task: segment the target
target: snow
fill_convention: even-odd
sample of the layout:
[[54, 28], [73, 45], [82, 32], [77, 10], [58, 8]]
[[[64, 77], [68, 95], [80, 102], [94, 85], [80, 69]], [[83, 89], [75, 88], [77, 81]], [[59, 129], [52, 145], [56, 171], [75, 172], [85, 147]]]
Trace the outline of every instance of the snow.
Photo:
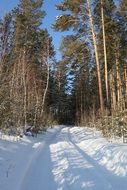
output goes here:
[[74, 127], [59, 126], [48, 130], [45, 134], [40, 135], [36, 138], [30, 137], [23, 137], [23, 139], [18, 139], [18, 140], [14, 137], [5, 136], [0, 139], [0, 190], [43, 190], [90, 190], [127, 190], [127, 145], [120, 143], [109, 143], [106, 139], [102, 137], [101, 133], [88, 128], [78, 127]]

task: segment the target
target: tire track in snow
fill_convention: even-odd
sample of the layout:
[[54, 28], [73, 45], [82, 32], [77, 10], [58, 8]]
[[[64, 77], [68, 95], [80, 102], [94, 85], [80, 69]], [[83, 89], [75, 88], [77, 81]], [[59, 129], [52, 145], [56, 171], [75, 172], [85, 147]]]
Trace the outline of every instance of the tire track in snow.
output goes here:
[[[71, 186], [73, 190], [81, 189], [81, 190], [85, 188], [85, 189], [100, 190], [100, 189], [107, 190], [113, 190], [112, 186], [111, 185], [105, 178], [106, 177], [102, 175], [101, 170], [94, 164], [92, 159], [84, 152], [84, 154], [82, 154], [81, 149], [72, 141], [71, 136], [71, 128], [65, 128], [64, 130], [66, 131], [64, 135], [65, 141], [65, 146], [63, 146], [64, 154], [68, 161], [70, 167], [68, 170], [68, 175], [69, 173], [72, 177], [69, 179], [68, 177], [68, 182]], [[73, 184], [72, 182], [73, 180]]]
[[110, 177], [110, 173], [107, 178], [104, 171], [102, 167], [91, 157], [82, 149], [78, 143], [78, 138], [80, 142], [80, 131], [77, 130], [77, 137], [72, 128], [65, 127], [55, 134], [52, 139], [48, 138], [44, 147], [38, 157], [31, 166], [30, 170], [25, 177], [25, 182], [20, 190], [58, 190], [115, 190], [122, 190], [114, 186], [109, 179]]
[[69, 190], [67, 189], [76, 190], [84, 190], [82, 189], [91, 190], [113, 190], [112, 186], [111, 185], [100, 173], [102, 171], [95, 171], [99, 169], [93, 165], [93, 162], [89, 161], [91, 160], [86, 158], [89, 156], [83, 156], [79, 150], [77, 150], [77, 148], [74, 143], [72, 143], [70, 136], [69, 128], [65, 127], [61, 132], [57, 138], [56, 143], [55, 141], [53, 145], [50, 145], [51, 149], [53, 169], [52, 171], [54, 175], [54, 179], [56, 183], [57, 183], [60, 190]]
[[[70, 130], [68, 127], [68, 135], [67, 140], [70, 144], [71, 145], [73, 146], [73, 149], [76, 149], [78, 154], [80, 154], [83, 160], [84, 163], [85, 161], [88, 165], [88, 167], [92, 168], [92, 172], [89, 170], [87, 174], [90, 175], [91, 180], [92, 179], [94, 178], [95, 185], [96, 183], [97, 185], [99, 181], [99, 185], [101, 185], [103, 190], [105, 189], [108, 190], [115, 190], [109, 180], [110, 179], [106, 179], [106, 177], [103, 172], [104, 172], [95, 160], [90, 157], [87, 153], [80, 148], [80, 146], [78, 146], [78, 140], [77, 142], [78, 137], [76, 137], [76, 142], [73, 140], [72, 139], [71, 135], [72, 135], [71, 131], [71, 127]], [[93, 187], [93, 190], [94, 190], [94, 188], [98, 190], [99, 188], [99, 190], [102, 188]], [[86, 166], [87, 169], [87, 165], [85, 165], [84, 169], [85, 169]], [[85, 170], [84, 170], [84, 174], [85, 174]]]

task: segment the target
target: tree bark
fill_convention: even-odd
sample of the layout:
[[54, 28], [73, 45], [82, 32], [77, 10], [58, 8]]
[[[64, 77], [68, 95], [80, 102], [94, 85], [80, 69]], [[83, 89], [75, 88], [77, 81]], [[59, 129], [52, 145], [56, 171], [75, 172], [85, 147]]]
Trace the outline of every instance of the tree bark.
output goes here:
[[93, 42], [95, 53], [96, 64], [97, 68], [98, 84], [99, 90], [99, 94], [100, 106], [101, 116], [104, 116], [104, 104], [103, 99], [102, 86], [101, 75], [100, 70], [100, 66], [98, 52], [97, 43], [96, 36], [94, 28], [93, 20], [91, 10], [90, 4], [90, 0], [87, 0], [88, 10], [89, 19], [90, 23], [90, 27], [92, 35]]
[[124, 71], [125, 75], [124, 73], [125, 77], [125, 109], [127, 106], [127, 69], [126, 65]]
[[115, 53], [116, 65], [116, 70], [117, 84], [117, 99], [118, 109], [122, 110], [122, 100], [123, 102], [122, 98], [122, 94], [121, 79], [119, 65], [119, 60], [118, 53]]
[[48, 89], [49, 83], [50, 73], [49, 60], [49, 41], [48, 39], [47, 46], [47, 53], [46, 62], [47, 70], [47, 74], [46, 85], [43, 96], [42, 103], [41, 116], [40, 114], [41, 118], [42, 118], [44, 110], [44, 107], [46, 96]]
[[113, 76], [114, 71], [111, 71], [110, 74], [110, 88], [111, 100], [111, 104], [112, 114], [113, 116], [116, 110], [116, 94], [115, 85], [114, 74]]
[[25, 63], [26, 59], [25, 61], [26, 51], [24, 47], [23, 51], [22, 66], [22, 77], [23, 81], [24, 93], [24, 124], [26, 127], [27, 123], [27, 93], [26, 78], [26, 68], [25, 64], [27, 63]]
[[105, 80], [106, 94], [106, 98], [107, 106], [109, 106], [109, 91], [108, 78], [108, 74], [107, 59], [107, 54], [106, 45], [105, 30], [104, 15], [103, 0], [101, 0], [101, 10], [102, 24], [103, 39], [104, 54], [104, 58], [105, 68]]
[[36, 80], [34, 77], [34, 84], [35, 92], [36, 100], [35, 109], [34, 122], [34, 126], [36, 126], [37, 119], [38, 117], [37, 118], [38, 114], [39, 100], [37, 89]]

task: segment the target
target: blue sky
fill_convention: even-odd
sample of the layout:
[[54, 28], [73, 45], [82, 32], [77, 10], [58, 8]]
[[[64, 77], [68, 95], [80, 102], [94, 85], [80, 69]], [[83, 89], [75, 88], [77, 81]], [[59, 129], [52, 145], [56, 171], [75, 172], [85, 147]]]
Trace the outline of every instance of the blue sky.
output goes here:
[[43, 22], [44, 26], [45, 27], [46, 27], [53, 38], [54, 45], [57, 53], [56, 56], [58, 60], [60, 58], [60, 54], [58, 50], [59, 49], [62, 36], [71, 33], [69, 32], [62, 32], [64, 33], [58, 32], [54, 32], [51, 27], [52, 24], [54, 23], [56, 16], [60, 15], [60, 11], [57, 11], [55, 7], [55, 5], [61, 2], [61, 0], [45, 0], [44, 6], [44, 10], [45, 10], [47, 14]]
[[[60, 54], [58, 50], [60, 45], [60, 43], [62, 36], [67, 34], [70, 32], [59, 33], [61, 32], [54, 32], [51, 28], [51, 24], [55, 21], [55, 17], [61, 13], [55, 9], [55, 5], [61, 2], [61, 0], [44, 0], [44, 3], [43, 10], [45, 10], [47, 15], [46, 16], [43, 21], [43, 27], [48, 29], [48, 30], [50, 34], [53, 38], [53, 41], [56, 52], [56, 58], [59, 59], [60, 59]], [[0, 0], [0, 17], [2, 17], [6, 13], [12, 9], [18, 4], [19, 0]]]
[[[54, 32], [51, 28], [51, 25], [54, 21], [56, 16], [60, 15], [60, 12], [55, 9], [55, 5], [61, 2], [61, 0], [44, 0], [44, 4], [43, 8], [46, 12], [47, 14], [43, 21], [43, 27], [48, 29], [48, 30], [50, 34], [53, 38], [53, 41], [56, 52], [56, 58], [59, 59], [60, 59], [60, 52], [58, 51], [60, 44], [61, 39], [63, 35], [70, 34], [70, 32], [66, 32], [62, 33], [58, 32]], [[12, 9], [18, 4], [19, 0], [0, 0], [0, 17], [1, 17], [10, 10]], [[116, 0], [116, 2], [119, 2], [119, 0]]]

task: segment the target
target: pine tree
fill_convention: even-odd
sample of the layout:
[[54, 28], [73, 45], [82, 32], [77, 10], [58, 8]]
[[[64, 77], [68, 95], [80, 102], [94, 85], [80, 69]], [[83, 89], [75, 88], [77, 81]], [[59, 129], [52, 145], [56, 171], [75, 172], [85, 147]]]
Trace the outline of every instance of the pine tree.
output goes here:
[[0, 115], [1, 121], [0, 119], [0, 124], [3, 128], [9, 121], [9, 119], [11, 115], [10, 104], [11, 100], [9, 94], [9, 88], [10, 76], [10, 72], [12, 64], [11, 62], [12, 44], [13, 34], [12, 17], [12, 13], [7, 13], [1, 22], [0, 23]]
[[114, 55], [111, 55], [112, 43], [113, 43], [111, 35], [111, 33], [113, 29], [114, 23], [113, 19], [113, 15], [115, 11], [115, 7], [116, 8], [114, 3], [113, 0], [107, 1], [100, 0], [102, 1], [100, 1], [96, 0], [94, 3], [94, 7], [95, 21], [96, 25], [97, 24], [98, 35], [99, 57], [100, 61], [101, 59], [101, 67], [104, 68], [105, 83], [105, 87], [106, 101], [105, 100], [106, 107], [108, 107], [110, 109], [109, 89], [109, 75], [108, 73], [111, 66], [110, 62]]
[[[48, 90], [48, 86], [50, 74], [50, 67], [49, 63], [50, 59], [54, 56], [54, 52], [52, 44], [52, 40], [47, 31], [40, 28], [43, 18], [45, 14], [41, 9], [43, 2], [42, 0], [34, 1], [31, 0], [27, 1], [21, 0], [18, 8], [14, 10], [14, 23], [15, 31], [14, 29], [13, 48], [13, 58], [12, 79], [10, 83], [10, 94], [12, 101], [11, 107], [13, 114], [12, 120], [19, 125], [26, 125], [28, 124], [33, 125], [37, 125], [43, 120], [43, 116], [44, 108], [46, 105], [45, 103]], [[17, 109], [19, 110], [17, 113]]]
[[[90, 53], [87, 44], [82, 40], [73, 35], [69, 35], [71, 36], [66, 36], [62, 41], [61, 47], [62, 57], [63, 60], [65, 65], [66, 65], [67, 69], [66, 73], [68, 73], [68, 76], [67, 76], [70, 89], [68, 89], [69, 93], [74, 95], [72, 95], [73, 102], [75, 100], [73, 108], [74, 108], [74, 111], [70, 110], [73, 114], [73, 116], [76, 114], [77, 114], [77, 123], [79, 123], [81, 124], [84, 120], [86, 116], [85, 113], [89, 114], [88, 113], [90, 109], [90, 102], [87, 101], [87, 96], [89, 93], [89, 71], [89, 59]], [[77, 113], [74, 113], [74, 112], [75, 111]]]
[[[55, 25], [54, 23], [54, 27], [56, 30], [60, 30], [62, 31], [71, 28], [75, 31], [82, 36], [86, 37], [85, 38], [89, 36], [89, 41], [91, 40], [90, 36], [92, 35], [92, 39], [91, 44], [93, 45], [95, 56], [97, 70], [98, 82], [99, 97], [100, 103], [100, 114], [103, 115], [104, 115], [104, 110], [103, 97], [102, 86], [101, 75], [99, 59], [99, 54], [97, 44], [96, 32], [95, 31], [94, 19], [91, 6], [92, 6], [90, 1], [89, 0], [85, 1], [86, 0], [77, 1], [73, 2], [68, 0], [69, 1], [64, 1], [64, 2], [57, 6], [58, 10], [64, 11], [65, 13], [57, 18]], [[68, 13], [69, 11], [69, 15]]]

